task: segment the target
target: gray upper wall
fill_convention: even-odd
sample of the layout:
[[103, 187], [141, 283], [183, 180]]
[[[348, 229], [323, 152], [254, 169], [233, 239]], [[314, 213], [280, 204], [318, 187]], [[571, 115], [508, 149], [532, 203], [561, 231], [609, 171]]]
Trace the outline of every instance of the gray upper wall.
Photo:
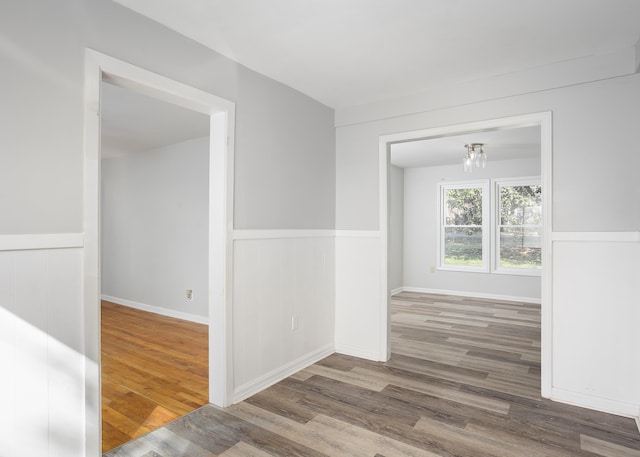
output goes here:
[[635, 231], [640, 230], [640, 211], [636, 203], [640, 197], [637, 175], [640, 157], [636, 152], [637, 132], [640, 120], [640, 74], [616, 78], [475, 103], [462, 104], [446, 108], [429, 110], [426, 105], [423, 112], [339, 127], [336, 133], [336, 202], [336, 228], [340, 230], [379, 230], [379, 137], [383, 135], [549, 111], [552, 113], [552, 175], [553, 230], [562, 232]]
[[3, 83], [0, 87], [2, 134], [0, 138], [0, 214], [0, 234], [82, 232], [84, 49], [89, 48], [236, 102], [235, 229], [326, 229], [335, 227], [335, 144], [334, 111], [298, 92], [248, 69], [166, 28], [111, 1], [97, 0], [63, 0], [57, 1], [24, 0], [3, 6], [0, 16], [0, 66], [3, 70]]

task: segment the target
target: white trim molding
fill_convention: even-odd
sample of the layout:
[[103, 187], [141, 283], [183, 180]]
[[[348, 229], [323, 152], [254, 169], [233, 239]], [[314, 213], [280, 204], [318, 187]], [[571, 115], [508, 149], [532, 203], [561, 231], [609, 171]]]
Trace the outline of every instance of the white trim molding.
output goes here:
[[34, 250], [45, 249], [53, 249], [80, 248], [84, 247], [84, 235], [81, 233], [58, 233], [56, 234], [28, 234], [0, 235], [0, 251]]
[[551, 399], [559, 402], [603, 412], [631, 418], [638, 420], [640, 416], [640, 406], [613, 400], [592, 395], [588, 395], [561, 388], [553, 387]]
[[84, 83], [84, 240], [84, 311], [86, 371], [85, 378], [85, 454], [96, 455], [100, 452], [100, 329], [99, 308], [100, 292], [100, 118], [101, 86], [104, 81], [210, 116], [209, 205], [209, 313], [212, 329], [209, 333], [209, 401], [219, 406], [226, 406], [231, 398], [233, 375], [231, 324], [232, 267], [231, 230], [233, 223], [233, 194], [235, 118], [235, 103], [215, 95], [87, 48], [85, 52]]
[[303, 369], [313, 364], [334, 353], [335, 349], [333, 345], [326, 345], [287, 364], [263, 375], [258, 378], [253, 380], [234, 389], [232, 400], [233, 403], [237, 403], [269, 387]]
[[131, 300], [125, 299], [104, 294], [102, 294], [100, 299], [131, 308], [153, 313], [169, 317], [188, 321], [201, 324], [208, 325], [209, 321], [207, 317], [192, 314], [169, 309], [157, 306], [142, 303]]
[[402, 292], [405, 290], [404, 287], [400, 287], [393, 289], [390, 291], [390, 295], [392, 296]]
[[384, 354], [382, 354], [378, 351], [373, 351], [368, 348], [363, 346], [359, 346], [346, 343], [336, 342], [335, 352], [339, 354], [355, 357], [367, 360], [378, 361], [385, 362]]

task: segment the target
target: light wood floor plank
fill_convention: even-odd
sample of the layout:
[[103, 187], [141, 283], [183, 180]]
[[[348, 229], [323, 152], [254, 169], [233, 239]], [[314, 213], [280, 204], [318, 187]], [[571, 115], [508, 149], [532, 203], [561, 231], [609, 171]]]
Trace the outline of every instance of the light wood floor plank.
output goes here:
[[206, 404], [208, 400], [208, 332], [207, 326], [130, 308], [103, 301], [102, 306], [101, 342], [102, 356], [101, 362], [102, 396], [102, 446], [103, 452], [117, 447], [128, 441], [158, 428]]

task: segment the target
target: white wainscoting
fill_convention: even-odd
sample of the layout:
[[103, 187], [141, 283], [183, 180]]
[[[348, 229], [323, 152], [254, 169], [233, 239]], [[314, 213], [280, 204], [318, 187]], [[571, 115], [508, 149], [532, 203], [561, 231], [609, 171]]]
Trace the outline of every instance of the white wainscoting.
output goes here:
[[382, 282], [387, 282], [380, 270], [380, 260], [381, 240], [379, 231], [336, 231], [336, 352], [377, 361], [387, 360], [386, 340], [386, 323], [381, 320], [381, 306], [386, 311], [388, 306], [380, 304]]
[[333, 230], [252, 230], [248, 231], [235, 231], [233, 235], [233, 256], [234, 260], [232, 301], [234, 381], [233, 401], [237, 402], [275, 383], [334, 352], [335, 243]]
[[0, 403], [2, 410], [0, 417], [0, 455], [16, 457], [25, 456], [79, 456], [84, 454], [84, 373], [82, 289], [82, 234], [39, 234], [35, 235], [0, 235], [0, 359], [2, 363], [2, 374], [0, 378]]
[[599, 232], [595, 233], [553, 233], [553, 374], [552, 399], [589, 408], [637, 418], [640, 413], [640, 295], [640, 234], [636, 232]]

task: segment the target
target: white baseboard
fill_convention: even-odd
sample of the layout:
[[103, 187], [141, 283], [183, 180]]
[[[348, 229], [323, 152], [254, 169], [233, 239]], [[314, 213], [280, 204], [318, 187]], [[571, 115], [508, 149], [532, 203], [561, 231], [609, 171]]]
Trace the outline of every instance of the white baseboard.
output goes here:
[[259, 392], [305, 368], [334, 353], [335, 353], [334, 345], [330, 344], [303, 356], [285, 365], [265, 374], [254, 380], [244, 384], [234, 389], [232, 396], [232, 403], [237, 403]]
[[207, 317], [192, 314], [168, 309], [121, 298], [103, 294], [100, 299], [132, 308], [154, 313], [169, 317], [175, 318], [201, 324], [208, 325], [209, 321]]
[[457, 296], [490, 299], [521, 302], [537, 304], [541, 304], [541, 299], [533, 297], [524, 297], [495, 294], [490, 294], [475, 292], [469, 292], [450, 290], [435, 289], [411, 287], [403, 287], [400, 291], [432, 294], [453, 295]]
[[398, 287], [400, 288], [396, 288], [390, 291], [390, 295], [392, 296], [399, 293], [403, 292], [405, 289], [402, 287]]
[[372, 351], [371, 352], [368, 348], [364, 348], [342, 343], [336, 342], [335, 352], [341, 354], [364, 359], [374, 361], [386, 361], [386, 356], [381, 358], [379, 353]]
[[640, 406], [585, 394], [558, 388], [552, 388], [551, 399], [555, 401], [598, 411], [636, 419], [636, 424], [640, 427], [639, 419], [640, 415]]

